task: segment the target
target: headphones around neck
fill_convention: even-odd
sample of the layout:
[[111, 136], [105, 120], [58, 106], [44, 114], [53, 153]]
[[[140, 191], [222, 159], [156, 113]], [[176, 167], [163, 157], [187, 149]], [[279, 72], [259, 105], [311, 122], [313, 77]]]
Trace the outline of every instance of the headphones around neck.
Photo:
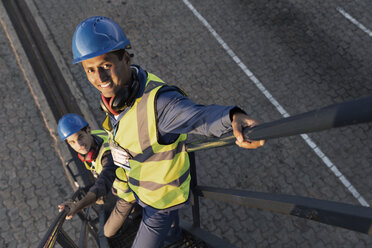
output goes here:
[[94, 148], [90, 148], [92, 149], [85, 155], [81, 155], [79, 152], [78, 155], [79, 159], [83, 162], [87, 162], [89, 163], [93, 162], [96, 158], [96, 150]]
[[140, 87], [140, 84], [136, 77], [133, 81], [133, 82], [131, 87], [124, 87], [121, 89], [119, 91], [115, 96], [108, 99], [103, 96], [103, 94], [101, 94], [100, 105], [102, 109], [103, 110], [108, 113], [111, 113], [115, 115], [119, 115], [121, 111], [122, 111], [127, 107], [132, 106], [132, 103], [133, 104]]

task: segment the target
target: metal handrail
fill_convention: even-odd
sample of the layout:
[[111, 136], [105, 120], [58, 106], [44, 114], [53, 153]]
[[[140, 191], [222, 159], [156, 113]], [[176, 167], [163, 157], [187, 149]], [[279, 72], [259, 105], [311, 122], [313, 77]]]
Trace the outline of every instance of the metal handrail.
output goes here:
[[[268, 193], [210, 187], [198, 185], [197, 180], [194, 151], [234, 144], [235, 137], [230, 136], [221, 138], [204, 140], [186, 144], [186, 149], [189, 153], [191, 180], [193, 225], [181, 224], [184, 229], [213, 247], [234, 247], [226, 242], [200, 228], [199, 196], [216, 200], [289, 215], [316, 221], [322, 223], [372, 235], [372, 208], [297, 196], [283, 195]], [[306, 133], [372, 121], [372, 96], [361, 99], [337, 104], [294, 116], [267, 123], [261, 124], [249, 129], [244, 129], [244, 137], [251, 140], [269, 139]], [[53, 247], [60, 234], [60, 240], [64, 242], [64, 247], [77, 247], [61, 227], [67, 213], [63, 210], [52, 224], [39, 247]], [[85, 215], [78, 213], [83, 222], [79, 247], [84, 247], [86, 238], [89, 221]], [[89, 230], [95, 237], [96, 241], [101, 242], [95, 230]], [[75, 198], [80, 194], [79, 190], [74, 193]]]
[[65, 208], [63, 211], [61, 211], [52, 224], [49, 228], [47, 232], [44, 236], [38, 247], [41, 248], [49, 248], [54, 247], [56, 241], [60, 230], [65, 220], [65, 218], [68, 212]]
[[[201, 233], [200, 226], [199, 197], [204, 197], [224, 202], [233, 203], [254, 208], [295, 216], [367, 234], [372, 236], [372, 208], [322, 200], [311, 198], [238, 190], [217, 188], [198, 185], [196, 180], [195, 151], [210, 149], [234, 144], [235, 140], [235, 136], [230, 135], [226, 137], [209, 139], [186, 144], [186, 149], [189, 153], [190, 159], [190, 164], [192, 199], [192, 207], [193, 223], [192, 228], [188, 228], [189, 233], [203, 237]], [[332, 105], [316, 110], [258, 125], [252, 128], [247, 128], [243, 130], [244, 139], [254, 140], [269, 139], [319, 131], [327, 129], [363, 123], [372, 121], [372, 96], [364, 98]], [[208, 240], [208, 236], [203, 235], [207, 244], [214, 245], [217, 243], [212, 240]], [[223, 247], [223, 245], [217, 245], [217, 247]]]
[[[327, 106], [320, 109], [311, 111], [293, 116], [258, 125], [252, 128], [246, 128], [243, 132], [245, 139], [252, 140], [270, 139], [291, 136], [306, 133], [316, 132], [332, 128], [343, 127], [343, 126], [359, 124], [372, 121], [372, 96], [367, 97], [347, 102], [340, 103]], [[236, 139], [231, 135], [227, 137], [207, 139], [186, 144], [186, 151], [191, 152], [235, 144], [234, 143]]]
[[243, 206], [285, 214], [307, 219], [334, 226], [345, 228], [354, 231], [372, 235], [372, 208], [344, 203], [297, 196], [286, 195], [239, 190], [225, 189], [203, 186], [198, 186], [199, 196], [217, 200], [223, 202], [238, 204]]
[[[372, 208], [368, 207], [360, 206], [337, 202], [316, 199], [298, 196], [285, 195], [269, 193], [217, 188], [216, 187], [200, 186], [197, 185], [192, 188], [193, 196], [192, 194], [193, 221], [192, 226], [186, 223], [182, 223], [181, 227], [194, 236], [202, 240], [210, 246], [216, 248], [234, 247], [232, 245], [200, 228], [199, 202], [197, 198], [202, 197], [232, 204], [236, 204], [252, 208], [289, 215], [315, 221], [325, 224], [339, 227], [366, 234], [372, 236]], [[191, 166], [191, 171], [195, 168]]]
[[[38, 248], [53, 248], [57, 240], [65, 243], [66, 245], [63, 247], [78, 247], [69, 237], [63, 230], [62, 227], [65, 221], [65, 219], [68, 213], [68, 208], [64, 208], [58, 215], [54, 220], [48, 230], [39, 244]], [[79, 190], [76, 190], [70, 199], [74, 201], [75, 200], [83, 193], [85, 189], [81, 188], [77, 189]]]

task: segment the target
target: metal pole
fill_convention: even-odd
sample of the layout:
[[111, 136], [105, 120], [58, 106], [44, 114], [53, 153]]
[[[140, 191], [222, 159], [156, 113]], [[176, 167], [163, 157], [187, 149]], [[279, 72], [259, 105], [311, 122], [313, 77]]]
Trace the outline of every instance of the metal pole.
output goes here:
[[57, 241], [57, 243], [61, 245], [61, 247], [66, 248], [78, 248], [78, 247], [67, 233], [61, 228], [58, 234]]
[[199, 201], [199, 194], [197, 190], [197, 175], [196, 170], [195, 153], [191, 152], [192, 153], [189, 153], [190, 166], [191, 182], [190, 188], [191, 188], [192, 193], [191, 198], [192, 196], [192, 208], [193, 222], [193, 226], [196, 227], [200, 227], [200, 220]]
[[[270, 139], [320, 131], [327, 129], [369, 122], [372, 122], [372, 96], [348, 102], [331, 105], [326, 107], [290, 117], [284, 118], [271, 122], [261, 124], [250, 129], [248, 128], [243, 130], [245, 139], [252, 140]], [[187, 151], [192, 152], [200, 150], [214, 148], [234, 144], [235, 140], [234, 136], [230, 135], [230, 136], [222, 138], [208, 139], [187, 144]]]
[[65, 208], [64, 210], [59, 213], [57, 217], [49, 228], [47, 232], [44, 236], [38, 247], [40, 248], [49, 247], [54, 247], [54, 245], [56, 241], [60, 230], [65, 220], [65, 218], [68, 212]]
[[87, 219], [89, 215], [89, 212], [91, 207], [88, 207], [87, 209], [86, 207], [84, 219], [82, 221], [81, 227], [79, 240], [78, 244], [79, 248], [85, 248], [87, 247], [88, 229], [88, 224], [87, 226], [88, 221]]
[[283, 195], [268, 193], [239, 190], [216, 188], [215, 187], [199, 186], [201, 192], [201, 196], [223, 202], [236, 204], [253, 208], [290, 215], [311, 220], [330, 225], [340, 227], [370, 235], [372, 235], [372, 208], [342, 203], [297, 196]]

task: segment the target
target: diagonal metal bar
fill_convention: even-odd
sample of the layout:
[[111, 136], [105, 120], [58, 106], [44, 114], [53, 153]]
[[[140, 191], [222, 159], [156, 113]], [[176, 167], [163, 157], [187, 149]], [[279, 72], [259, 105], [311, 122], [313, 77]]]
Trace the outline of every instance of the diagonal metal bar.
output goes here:
[[[62, 225], [64, 224], [65, 218], [68, 212], [67, 209], [63, 209], [58, 215], [53, 222], [39, 244], [38, 248], [54, 247], [56, 241], [64, 243], [65, 241], [68, 242], [71, 240], [68, 236], [62, 229]], [[84, 190], [84, 189], [80, 188], [79, 189], [75, 191], [71, 198], [73, 200], [74, 200], [81, 195]], [[72, 242], [67, 245], [71, 246], [76, 245]]]
[[78, 248], [78, 247], [66, 232], [61, 228], [58, 234], [57, 241], [57, 243], [61, 245], [61, 247], [66, 248]]
[[[245, 129], [244, 132], [245, 139], [255, 140], [270, 139], [289, 136], [320, 131], [328, 129], [369, 122], [372, 122], [372, 95], [364, 98], [332, 105], [319, 109], [267, 123], [264, 123], [250, 129]], [[234, 144], [235, 140], [234, 136], [230, 135], [230, 136], [221, 138], [209, 139], [194, 142], [187, 144], [187, 151], [190, 152], [224, 146]]]
[[39, 244], [38, 248], [54, 247], [55, 243], [56, 243], [59, 232], [65, 220], [67, 213], [66, 209], [64, 209], [64, 210], [60, 212], [56, 219], [55, 219], [45, 235]]
[[334, 226], [336, 226], [370, 235], [372, 235], [372, 208], [342, 203], [297, 196], [283, 195], [267, 193], [246, 191], [240, 190], [225, 189], [203, 186], [198, 186], [198, 194], [203, 197], [229, 203], [233, 203], [245, 206], [299, 217]]

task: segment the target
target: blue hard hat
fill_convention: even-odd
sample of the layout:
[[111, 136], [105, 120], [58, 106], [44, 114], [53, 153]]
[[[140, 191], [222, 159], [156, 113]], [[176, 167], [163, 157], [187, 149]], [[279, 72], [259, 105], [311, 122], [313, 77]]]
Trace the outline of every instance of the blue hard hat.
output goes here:
[[62, 141], [77, 132], [83, 128], [88, 126], [88, 124], [84, 119], [84, 118], [77, 114], [70, 113], [63, 116], [58, 122], [58, 132]]
[[73, 62], [75, 64], [88, 59], [116, 50], [130, 48], [130, 42], [127, 38], [123, 31], [117, 23], [106, 17], [100, 16], [93, 16], [95, 17], [90, 17], [84, 20], [77, 26], [72, 40]]

